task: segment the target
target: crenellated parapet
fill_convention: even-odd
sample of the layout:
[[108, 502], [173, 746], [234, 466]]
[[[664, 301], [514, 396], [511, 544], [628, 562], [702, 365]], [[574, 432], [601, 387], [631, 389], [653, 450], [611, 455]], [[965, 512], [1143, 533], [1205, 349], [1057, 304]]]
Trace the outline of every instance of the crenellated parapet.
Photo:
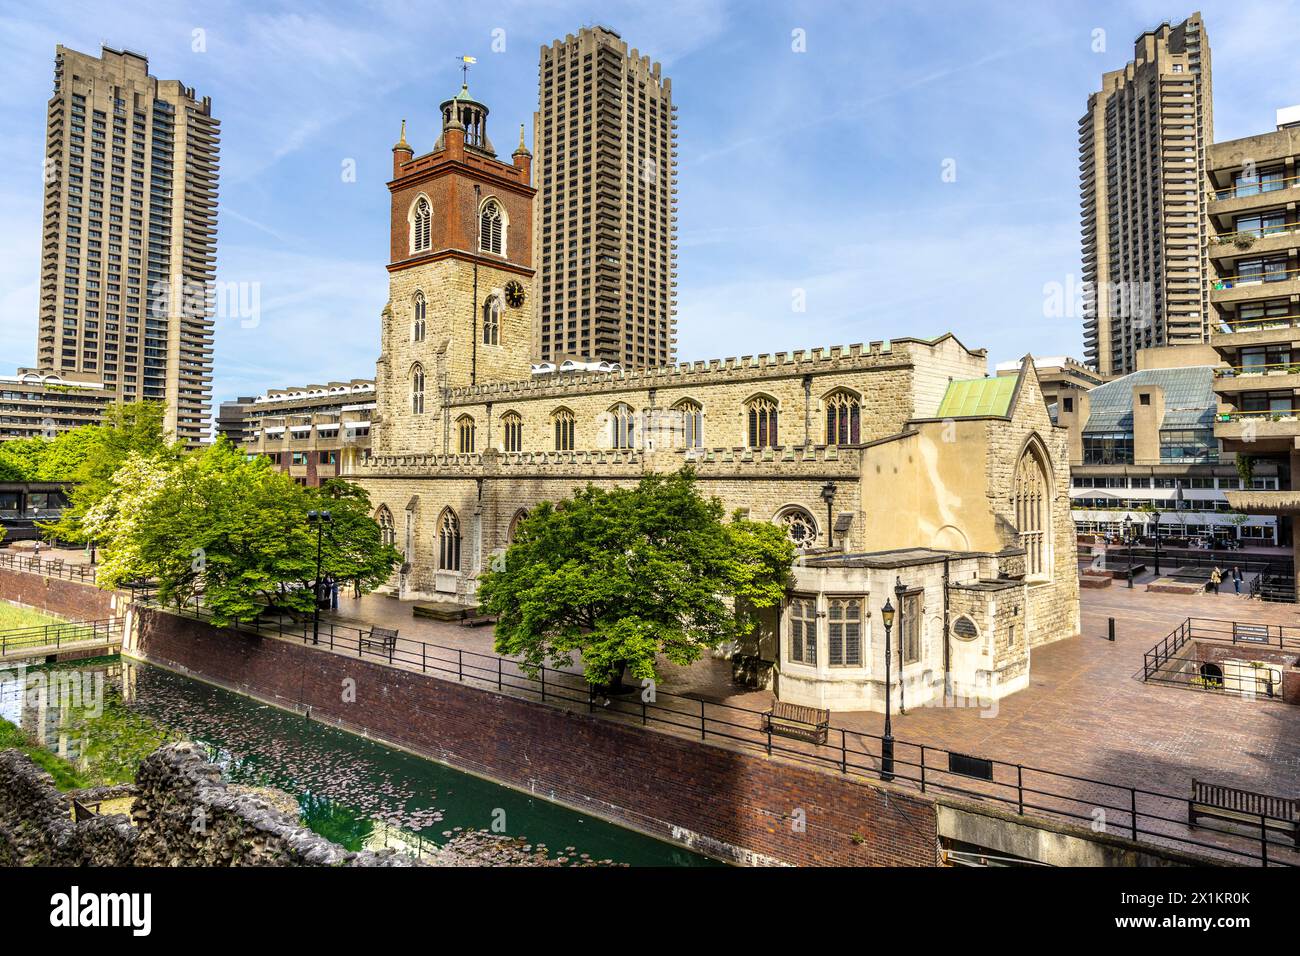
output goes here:
[[[805, 375], [909, 368], [924, 362], [938, 341], [905, 338], [890, 340], [689, 362], [666, 366], [608, 371], [556, 372], [518, 381], [495, 382], [447, 390], [447, 405], [458, 406], [536, 398], [647, 389], [697, 387]], [[985, 354], [981, 350], [969, 353], [981, 357]]]

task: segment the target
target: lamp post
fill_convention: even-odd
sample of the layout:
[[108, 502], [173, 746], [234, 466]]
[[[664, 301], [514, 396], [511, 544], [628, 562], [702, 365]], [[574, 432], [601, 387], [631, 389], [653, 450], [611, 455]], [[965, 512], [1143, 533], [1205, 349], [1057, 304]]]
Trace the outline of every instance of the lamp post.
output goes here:
[[828, 481], [821, 489], [820, 496], [825, 501], [827, 509], [827, 532], [828, 548], [833, 547], [833, 523], [832, 514], [833, 502], [836, 494], [837, 488], [836, 484], [832, 481]]
[[894, 591], [897, 604], [898, 624], [897, 631], [898, 635], [898, 649], [900, 680], [900, 713], [906, 714], [904, 691], [903, 669], [906, 662], [904, 654], [904, 630], [907, 622], [903, 612], [904, 599], [907, 589], [901, 582], [901, 577], [897, 576]]
[[1127, 547], [1127, 576], [1128, 588], [1132, 589], [1134, 576], [1133, 565], [1132, 543], [1133, 533], [1133, 524], [1131, 516], [1126, 514], [1123, 520], [1123, 531]]
[[895, 617], [895, 609], [888, 599], [881, 610], [881, 617], [886, 631], [885, 650], [885, 713], [884, 734], [882, 741], [881, 780], [893, 780], [894, 756], [894, 740], [892, 735], [891, 714], [891, 632]]
[[1152, 512], [1154, 523], [1154, 577], [1160, 577], [1160, 554], [1159, 547], [1160, 523], [1161, 513], [1158, 507], [1153, 506]]
[[327, 510], [317, 511], [312, 509], [307, 515], [309, 524], [315, 525], [317, 530], [317, 546], [313, 612], [312, 643], [319, 644], [319, 614], [321, 599], [321, 584], [323, 531], [325, 524], [331, 521], [331, 513]]

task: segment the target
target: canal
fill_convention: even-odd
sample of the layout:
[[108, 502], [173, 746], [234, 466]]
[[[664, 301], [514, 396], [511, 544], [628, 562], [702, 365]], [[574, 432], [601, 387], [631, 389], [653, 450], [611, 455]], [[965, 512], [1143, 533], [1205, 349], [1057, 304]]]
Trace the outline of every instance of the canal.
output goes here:
[[419, 857], [471, 830], [510, 835], [534, 853], [541, 846], [552, 861], [610, 863], [637, 866], [717, 866], [721, 864], [684, 849], [479, 778], [153, 666], [114, 658], [31, 670], [20, 680], [16, 671], [0, 672], [0, 716], [20, 727], [90, 777], [127, 779], [142, 756], [169, 739], [189, 739], [201, 745], [229, 783], [276, 788], [296, 799], [303, 825], [351, 850], [393, 848]]

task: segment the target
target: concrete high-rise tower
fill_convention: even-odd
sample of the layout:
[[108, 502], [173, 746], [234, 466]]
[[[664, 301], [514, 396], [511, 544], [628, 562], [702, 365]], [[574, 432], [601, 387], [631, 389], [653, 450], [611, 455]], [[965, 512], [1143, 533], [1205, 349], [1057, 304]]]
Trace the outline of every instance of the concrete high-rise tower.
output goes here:
[[175, 80], [159, 80], [149, 74], [145, 56], [104, 47], [99, 58], [60, 46], [56, 47], [54, 95], [49, 99], [37, 364], [59, 373], [85, 373], [98, 378], [119, 401], [154, 400], [167, 402], [166, 427], [191, 447], [205, 440], [210, 412], [219, 139], [219, 121], [212, 117], [210, 100]]
[[1211, 52], [1199, 12], [1174, 27], [1167, 22], [1137, 38], [1134, 59], [1122, 69], [1103, 74], [1101, 91], [1089, 96], [1087, 112], [1079, 122], [1084, 302], [1084, 349], [1086, 362], [1107, 376], [1136, 371], [1135, 351], [1150, 346], [1200, 344], [1208, 338], [1208, 266], [1205, 240], [1206, 200], [1201, 187], [1205, 174], [1206, 150], [1213, 138]]
[[549, 363], [571, 358], [645, 367], [675, 362], [676, 126], [670, 79], [662, 75], [660, 65], [627, 46], [615, 31], [597, 25], [541, 48], [539, 68], [539, 105], [535, 120], [535, 262], [539, 275], [534, 355]]

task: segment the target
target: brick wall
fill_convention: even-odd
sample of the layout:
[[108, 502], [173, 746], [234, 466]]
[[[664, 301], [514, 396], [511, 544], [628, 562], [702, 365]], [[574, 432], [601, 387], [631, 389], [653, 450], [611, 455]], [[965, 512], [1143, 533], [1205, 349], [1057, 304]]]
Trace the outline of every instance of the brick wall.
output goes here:
[[[631, 827], [742, 862], [779, 862], [800, 865], [935, 865], [937, 833], [934, 805], [924, 797], [851, 781], [836, 774], [570, 712], [431, 677], [268, 638], [215, 629], [203, 623], [148, 609], [141, 611], [130, 654], [293, 709], [309, 708], [312, 716]], [[791, 820], [802, 810], [806, 820], [806, 832], [796, 832]], [[345, 702], [345, 681], [355, 681], [355, 702]]]
[[92, 585], [36, 573], [0, 568], [0, 599], [32, 607], [73, 620], [101, 620], [124, 613], [127, 602], [126, 598], [113, 592], [101, 590]]

